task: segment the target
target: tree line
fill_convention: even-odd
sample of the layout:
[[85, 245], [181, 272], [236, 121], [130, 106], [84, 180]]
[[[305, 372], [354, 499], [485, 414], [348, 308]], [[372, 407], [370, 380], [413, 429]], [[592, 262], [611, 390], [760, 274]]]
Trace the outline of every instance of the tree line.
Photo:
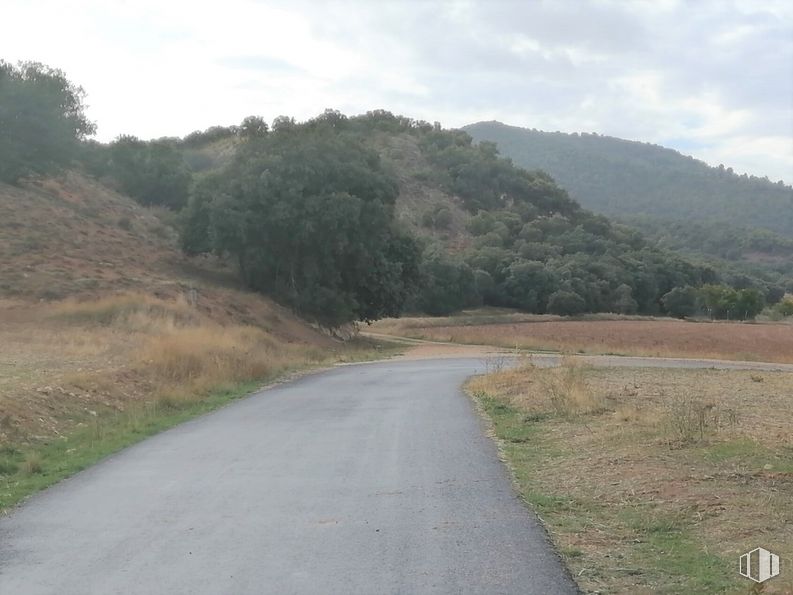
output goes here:
[[[234, 260], [246, 285], [285, 303], [306, 318], [331, 327], [355, 320], [368, 321], [409, 311], [443, 314], [482, 304], [513, 307], [529, 312], [573, 315], [591, 311], [686, 316], [704, 312], [713, 317], [752, 319], [765, 304], [779, 303], [786, 291], [768, 280], [727, 274], [719, 266], [690, 259], [648, 243], [639, 232], [582, 208], [543, 171], [526, 171], [501, 156], [492, 142], [475, 144], [469, 134], [378, 110], [350, 118], [332, 109], [303, 123], [281, 116], [268, 125], [260, 116], [250, 116], [236, 126], [218, 126], [183, 137], [146, 141], [125, 135], [106, 145], [85, 139], [95, 128], [83, 115], [83, 92], [58, 71], [34, 64], [0, 66], [0, 123], [15, 133], [0, 136], [0, 176], [13, 184], [26, 176], [47, 174], [75, 164], [144, 204], [168, 208], [179, 214], [181, 243], [185, 252], [194, 255], [213, 252]], [[420, 151], [411, 178], [448, 196], [449, 204], [435, 205], [417, 217], [417, 223], [438, 230], [451, 225], [454, 209], [462, 209], [467, 240], [461, 245], [428, 238], [394, 216], [401, 188], [396, 169], [379, 148], [390, 139], [408, 141]]]

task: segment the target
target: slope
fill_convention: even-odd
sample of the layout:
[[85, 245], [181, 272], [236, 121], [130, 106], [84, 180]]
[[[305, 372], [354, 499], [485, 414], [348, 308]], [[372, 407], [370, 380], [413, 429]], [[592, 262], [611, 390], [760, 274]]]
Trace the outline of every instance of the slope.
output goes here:
[[26, 182], [19, 186], [0, 185], [0, 508], [130, 442], [240, 395], [253, 385], [306, 366], [366, 356], [371, 346], [363, 344], [346, 345], [313, 328], [273, 301], [239, 287], [235, 272], [214, 257], [185, 258], [177, 247], [175, 231], [159, 217], [165, 213], [143, 207], [94, 180], [70, 171], [61, 177]]
[[793, 190], [790, 186], [751, 176], [735, 174], [731, 168], [709, 166], [702, 162], [661, 146], [624, 140], [596, 134], [548, 132], [505, 125], [499, 122], [480, 122], [463, 127], [475, 140], [495, 142], [502, 153], [524, 168], [546, 170], [585, 207], [609, 215], [648, 215], [685, 220], [725, 223], [739, 227], [749, 226], [762, 228], [793, 238]]

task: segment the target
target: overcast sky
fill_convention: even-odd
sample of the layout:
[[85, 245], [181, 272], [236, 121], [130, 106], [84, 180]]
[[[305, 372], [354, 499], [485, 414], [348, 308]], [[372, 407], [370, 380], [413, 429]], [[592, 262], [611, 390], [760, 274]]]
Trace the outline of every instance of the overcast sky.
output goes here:
[[32, 59], [61, 68], [87, 91], [88, 115], [98, 123], [101, 141], [127, 132], [145, 138], [184, 134], [216, 124], [238, 123], [245, 115], [311, 117], [330, 107], [351, 115], [378, 108], [455, 127], [490, 119], [543, 130], [587, 131], [666, 145], [716, 165], [722, 163], [742, 172], [793, 182], [793, 2], [786, 0], [717, 0], [521, 1], [471, 0], [456, 2], [407, 1], [307, 2], [300, 1], [202, 0], [3, 0], [0, 57], [12, 61]]

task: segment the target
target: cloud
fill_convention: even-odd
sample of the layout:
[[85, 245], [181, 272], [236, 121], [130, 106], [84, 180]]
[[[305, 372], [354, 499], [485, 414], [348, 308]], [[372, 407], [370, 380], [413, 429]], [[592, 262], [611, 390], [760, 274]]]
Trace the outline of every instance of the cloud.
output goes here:
[[456, 127], [484, 118], [549, 130], [589, 131], [669, 145], [714, 164], [723, 163], [740, 171], [793, 181], [793, 5], [785, 0], [748, 1], [712, 0], [598, 0], [512, 1], [500, 0], [337, 2], [227, 0], [223, 2], [138, 0], [134, 2], [86, 0], [66, 4], [52, 0], [12, 0], [4, 5], [4, 20], [19, 25], [5, 28], [0, 44], [0, 56], [9, 59], [37, 59], [62, 68], [89, 91], [90, 116], [98, 121], [102, 139], [128, 132], [147, 137], [182, 134], [212, 125], [237, 122], [253, 112], [271, 118], [285, 113], [304, 120], [330, 106], [352, 114], [379, 108]]

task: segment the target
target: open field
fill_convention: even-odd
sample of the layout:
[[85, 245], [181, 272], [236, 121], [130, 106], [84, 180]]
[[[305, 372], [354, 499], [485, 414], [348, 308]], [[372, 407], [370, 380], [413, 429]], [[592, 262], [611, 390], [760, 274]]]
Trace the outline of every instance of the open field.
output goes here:
[[470, 314], [443, 318], [416, 318], [390, 319], [376, 323], [371, 327], [374, 332], [421, 339], [469, 344], [490, 345], [512, 349], [550, 351], [567, 353], [606, 354], [659, 357], [683, 357], [793, 363], [793, 324], [781, 323], [698, 322], [648, 318], [642, 319], [613, 316], [594, 316], [590, 319], [573, 320], [550, 316], [536, 316], [521, 314], [483, 314], [474, 312]]
[[342, 343], [315, 331], [283, 309], [256, 295], [218, 288], [212, 292], [182, 296], [162, 298], [140, 293], [115, 294], [88, 301], [69, 300], [32, 306], [7, 301], [0, 304], [0, 510], [39, 489], [144, 436], [209, 409], [291, 372], [341, 361], [354, 361], [384, 354], [384, 346], [365, 340]]
[[[738, 555], [762, 545], [785, 560], [793, 559], [793, 374], [782, 372], [599, 368], [578, 366], [568, 362], [556, 369], [544, 369], [527, 366], [504, 370], [470, 380], [468, 388], [488, 415], [521, 494], [539, 514], [580, 586], [589, 593], [747, 593], [752, 583], [736, 574]], [[793, 593], [793, 572], [783, 566], [782, 575], [766, 583], [764, 593]]]

